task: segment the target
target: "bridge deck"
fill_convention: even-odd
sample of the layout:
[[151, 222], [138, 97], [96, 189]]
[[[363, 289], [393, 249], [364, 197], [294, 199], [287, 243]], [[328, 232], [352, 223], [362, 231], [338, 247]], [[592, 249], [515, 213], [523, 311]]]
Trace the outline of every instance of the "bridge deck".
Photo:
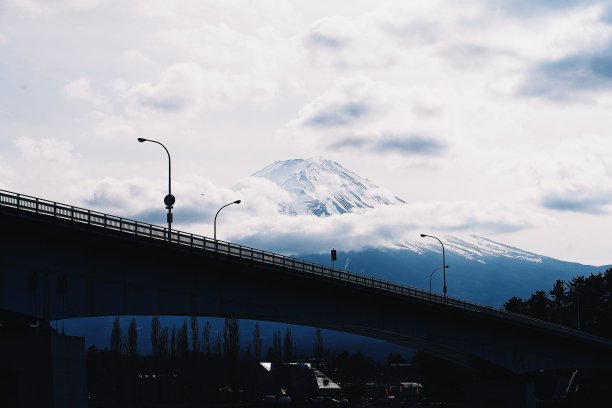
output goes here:
[[[298, 273], [309, 274], [323, 278], [363, 287], [439, 306], [476, 314], [497, 320], [508, 320], [537, 329], [556, 332], [561, 335], [576, 337], [600, 344], [612, 345], [612, 341], [577, 330], [467, 301], [450, 297], [446, 297], [411, 287], [363, 275], [331, 268], [292, 257], [176, 230], [171, 230], [169, 240], [172, 244], [232, 257], [238, 260], [268, 264]], [[162, 242], [168, 240], [168, 229], [163, 227], [73, 206], [7, 191], [0, 190], [0, 208], [16, 210], [24, 213], [33, 213], [77, 224], [123, 233], [126, 237], [133, 236]]]

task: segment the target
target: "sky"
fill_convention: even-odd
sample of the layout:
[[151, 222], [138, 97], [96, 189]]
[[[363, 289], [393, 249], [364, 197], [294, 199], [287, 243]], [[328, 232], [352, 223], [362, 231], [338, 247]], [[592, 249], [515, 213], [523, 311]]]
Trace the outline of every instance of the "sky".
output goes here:
[[[218, 223], [218, 238], [296, 253], [317, 251], [333, 246], [349, 250], [419, 239], [418, 233], [464, 236], [477, 234], [536, 253], [569, 261], [598, 265], [612, 264], [612, 2], [591, 0], [484, 0], [409, 2], [403, 1], [165, 0], [0, 0], [0, 188], [33, 196], [163, 225], [166, 219], [163, 198], [167, 191], [168, 159], [160, 145], [136, 142], [139, 137], [161, 141], [171, 153], [175, 228], [211, 237], [215, 211], [222, 205], [240, 198], [242, 203], [223, 210]], [[273, 161], [323, 156], [399, 196], [407, 204], [324, 218], [278, 214], [278, 204], [287, 194], [272, 183], [248, 177]]]

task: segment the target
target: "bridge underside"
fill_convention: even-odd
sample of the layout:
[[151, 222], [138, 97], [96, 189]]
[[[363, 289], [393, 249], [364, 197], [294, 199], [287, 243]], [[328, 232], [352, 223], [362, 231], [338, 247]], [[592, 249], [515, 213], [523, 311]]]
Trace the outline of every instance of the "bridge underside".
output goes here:
[[230, 317], [291, 323], [326, 328], [369, 336], [429, 352], [464, 365], [486, 364], [511, 373], [523, 373], [556, 368], [612, 368], [612, 349], [600, 345], [503, 320], [422, 300], [414, 299], [315, 275], [208, 251], [73, 223], [35, 214], [24, 216], [17, 211], [0, 208], [3, 232], [0, 236], [0, 318], [3, 323], [28, 323], [28, 316], [46, 321], [64, 318], [125, 315], [190, 315]]

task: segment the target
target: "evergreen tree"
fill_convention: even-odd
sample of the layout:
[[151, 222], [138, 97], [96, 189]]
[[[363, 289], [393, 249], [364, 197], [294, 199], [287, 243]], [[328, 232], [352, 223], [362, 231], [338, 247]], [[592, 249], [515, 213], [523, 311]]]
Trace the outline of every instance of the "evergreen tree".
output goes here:
[[198, 354], [199, 350], [199, 329], [198, 320], [197, 316], [191, 316], [191, 320], [190, 324], [191, 328], [192, 350], [193, 355], [195, 356]]
[[324, 352], [323, 344], [323, 340], [321, 330], [320, 328], [316, 328], [315, 337], [314, 351], [314, 355], [317, 360], [322, 360]]
[[186, 359], [189, 353], [188, 334], [187, 323], [185, 318], [183, 324], [177, 334], [176, 344], [178, 355], [180, 359]]
[[512, 297], [506, 301], [502, 307], [507, 311], [520, 314], [524, 313], [524, 301], [520, 297], [514, 296]]
[[126, 350], [129, 357], [134, 358], [138, 357], [137, 342], [137, 328], [135, 319], [132, 319], [130, 322], [127, 333]]
[[152, 352], [154, 356], [160, 356], [160, 331], [161, 329], [159, 316], [153, 316], [151, 324], [151, 340]]
[[605, 272], [588, 276], [576, 276], [567, 283], [561, 280], [557, 280], [548, 294], [543, 291], [538, 291], [532, 294], [528, 300], [524, 301], [516, 297], [509, 299], [504, 305], [504, 309], [524, 314], [582, 330], [605, 337], [612, 338], [612, 268], [608, 268]]
[[255, 325], [255, 327], [253, 331], [252, 348], [253, 358], [254, 356], [255, 361], [260, 361], [261, 355], [261, 334], [260, 325], [258, 321], [257, 321]]
[[211, 355], [211, 341], [210, 337], [211, 327], [210, 322], [207, 320], [204, 325], [202, 333], [202, 352], [207, 356], [205, 357], [210, 357]]
[[232, 318], [226, 318], [224, 322], [224, 332], [223, 345], [224, 355], [231, 361], [237, 361], [238, 355], [239, 357], [240, 347], [239, 320]]
[[160, 332], [159, 338], [159, 342], [158, 346], [159, 354], [160, 355], [164, 357], [168, 357], [169, 352], [168, 347], [168, 328], [164, 327]]
[[281, 338], [281, 334], [280, 330], [276, 330], [273, 335], [273, 339], [271, 351], [269, 360], [272, 362], [279, 363], [282, 361], [282, 351]]
[[119, 354], [122, 352], [122, 337], [119, 317], [116, 317], [113, 324], [110, 340], [110, 350], [112, 353]]
[[528, 315], [539, 319], [548, 320], [550, 319], [550, 300], [547, 295], [544, 291], [540, 290], [535, 292], [531, 296], [526, 302], [526, 310]]
[[171, 332], [170, 343], [170, 356], [174, 359], [178, 358], [177, 345], [177, 340], [176, 327], [174, 324]]
[[283, 351], [284, 362], [290, 362], [294, 360], [295, 356], [295, 348], [292, 337], [291, 330], [288, 326], [285, 331], [284, 339], [283, 346], [284, 344]]
[[221, 333], [222, 332], [217, 331], [215, 342], [213, 346], [213, 355], [218, 356], [220, 356], [223, 352], [223, 337]]

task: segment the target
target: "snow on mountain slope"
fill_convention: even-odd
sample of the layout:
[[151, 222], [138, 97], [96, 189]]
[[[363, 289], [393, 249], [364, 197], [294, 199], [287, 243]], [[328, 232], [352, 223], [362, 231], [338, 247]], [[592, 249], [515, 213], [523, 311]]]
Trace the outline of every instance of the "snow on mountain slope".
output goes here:
[[362, 208], [371, 208], [382, 205], [391, 205], [405, 203], [390, 192], [346, 169], [337, 163], [320, 157], [313, 158], [277, 161], [252, 175], [256, 177], [261, 177], [271, 180], [291, 194], [292, 198], [290, 202], [281, 204], [282, 213], [296, 215], [308, 214], [318, 216], [326, 216], [347, 213]]
[[[253, 174], [253, 177], [262, 177], [274, 182], [290, 194], [292, 200], [279, 204], [282, 213], [292, 215], [311, 215], [319, 217], [353, 212], [359, 209], [365, 209], [388, 205], [405, 204], [405, 202], [386, 190], [377, 186], [366, 179], [346, 169], [336, 162], [319, 157], [278, 161]], [[444, 243], [447, 253], [452, 253], [474, 262], [486, 263], [488, 258], [498, 258], [514, 259], [534, 263], [541, 263], [545, 257], [491, 240], [478, 235], [472, 235], [461, 238], [449, 235], [438, 235]], [[418, 254], [430, 252], [442, 252], [439, 243], [429, 238], [398, 242], [397, 246]]]
[[[524, 260], [528, 262], [541, 263], [544, 257], [518, 248], [503, 244], [481, 236], [475, 235], [471, 235], [467, 238], [459, 238], [454, 236], [442, 237], [447, 252], [458, 254], [462, 257], [484, 263], [484, 259], [488, 257], [501, 257]], [[433, 250], [441, 252], [441, 248], [438, 242], [434, 240], [424, 238], [420, 241], [398, 243], [398, 246], [409, 250], [416, 253], [422, 253]]]

